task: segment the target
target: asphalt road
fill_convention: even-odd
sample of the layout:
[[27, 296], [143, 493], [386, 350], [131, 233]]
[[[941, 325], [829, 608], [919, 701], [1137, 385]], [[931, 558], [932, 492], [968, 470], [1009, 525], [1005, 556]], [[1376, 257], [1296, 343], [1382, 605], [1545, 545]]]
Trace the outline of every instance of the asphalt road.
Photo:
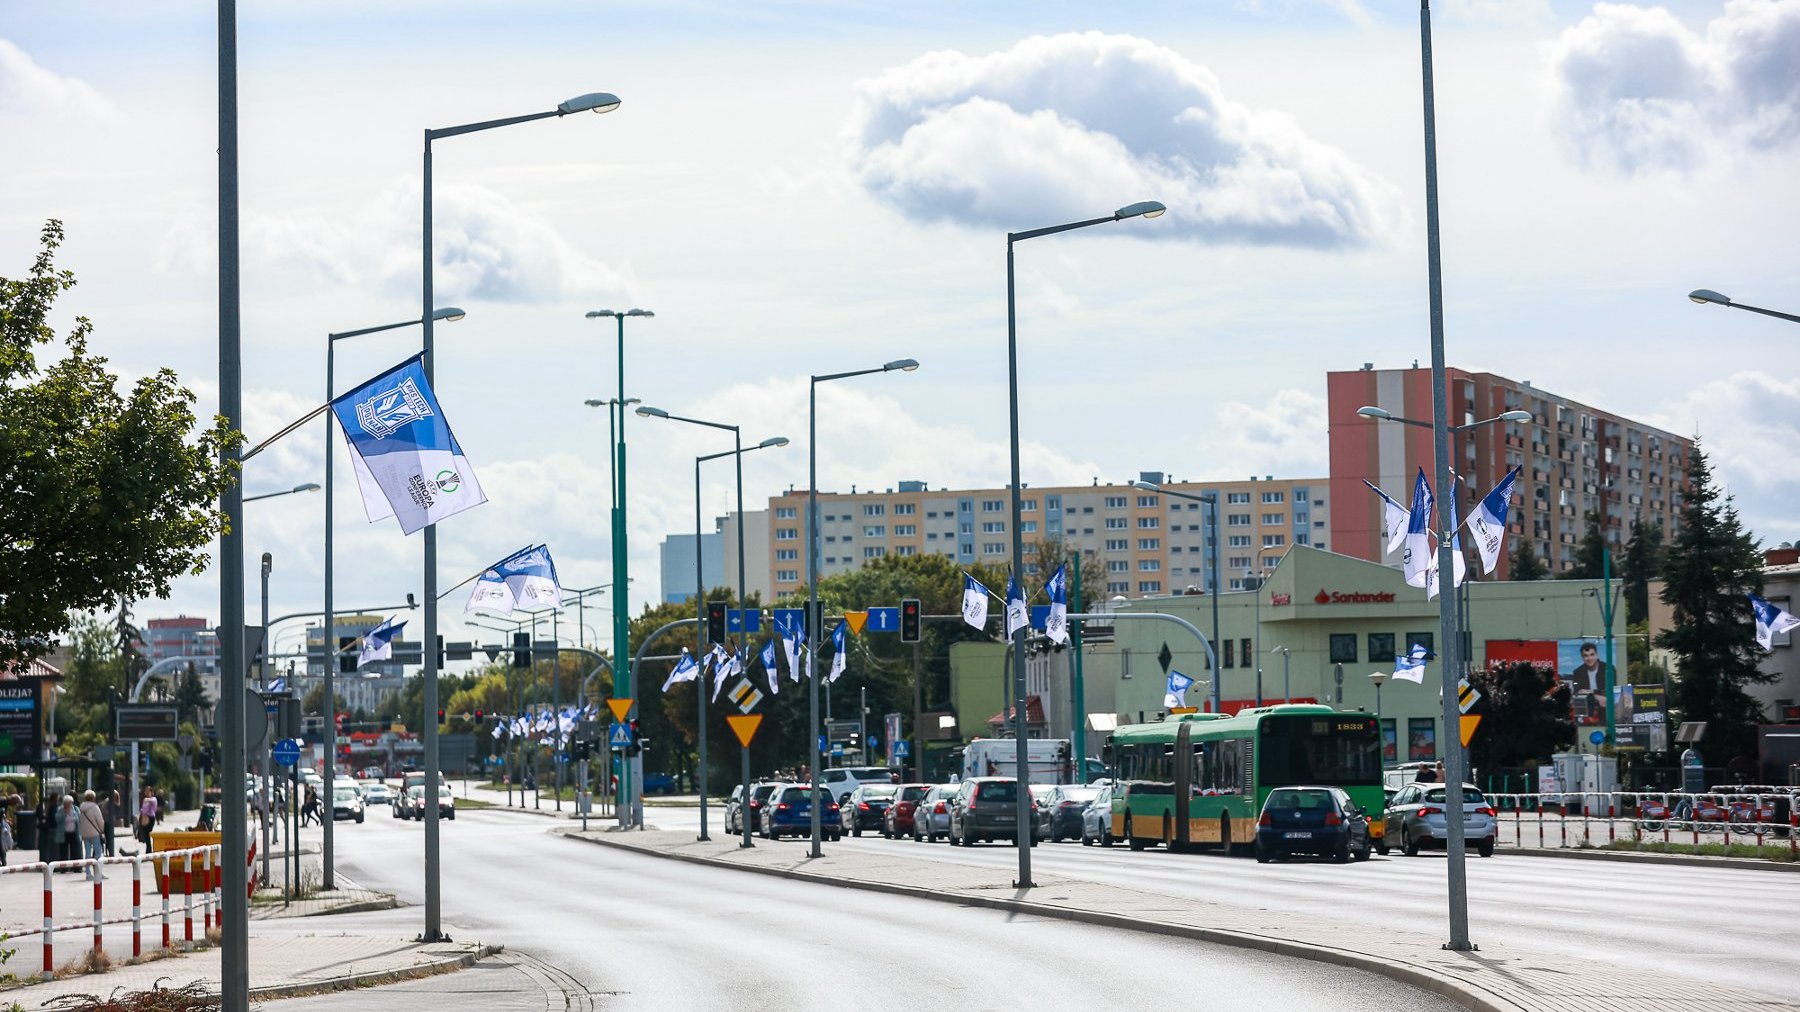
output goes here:
[[[1800, 900], [1800, 873], [1593, 861], [1509, 854], [1503, 849], [1491, 860], [1471, 855], [1467, 863], [1471, 939], [1477, 944], [1490, 940], [1529, 949], [1557, 951], [1628, 967], [1648, 968], [1789, 997], [1800, 997], [1800, 947], [1793, 946], [1795, 903]], [[1173, 895], [1345, 921], [1364, 929], [1376, 925], [1440, 935], [1446, 931], [1446, 859], [1440, 851], [1409, 859], [1398, 853], [1348, 865], [1299, 861], [1262, 865], [1247, 857], [1226, 857], [1210, 852], [1171, 854], [1156, 849], [1133, 853], [1122, 844], [1110, 847], [1042, 843], [1032, 851], [1032, 872], [1102, 882]], [[1017, 870], [1017, 851], [1003, 843], [967, 848], [889, 840], [868, 833], [824, 847], [869, 848], [931, 860], [994, 868], [998, 882]], [[645, 821], [661, 828], [699, 830], [698, 808], [652, 808]], [[1346, 903], [1341, 889], [1347, 881], [1358, 884], [1354, 903]], [[721, 809], [713, 809], [711, 832], [722, 831]], [[804, 841], [780, 841], [777, 846], [808, 846]]]
[[[1445, 1000], [1370, 974], [1289, 958], [1162, 937], [708, 868], [551, 837], [549, 821], [520, 815], [464, 811], [443, 826], [445, 931], [523, 951], [569, 975], [605, 1009], [1112, 1008], [1121, 1004], [1193, 1007], [1196, 980], [1221, 993], [1254, 994], [1260, 1007], [1330, 1007], [1343, 1010], [1452, 1009]], [[342, 873], [360, 884], [391, 891], [405, 904], [422, 903], [421, 826], [377, 816], [361, 826], [341, 824], [336, 843]], [[423, 924], [420, 907], [354, 917], [385, 926]]]

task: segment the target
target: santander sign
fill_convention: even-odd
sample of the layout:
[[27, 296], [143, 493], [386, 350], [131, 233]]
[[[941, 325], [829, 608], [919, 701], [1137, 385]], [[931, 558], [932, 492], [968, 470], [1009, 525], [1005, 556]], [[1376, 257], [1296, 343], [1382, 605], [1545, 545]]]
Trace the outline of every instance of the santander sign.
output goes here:
[[1340, 604], [1394, 603], [1396, 597], [1395, 592], [1367, 592], [1355, 591], [1351, 592], [1329, 591], [1322, 589], [1312, 598], [1317, 605]]

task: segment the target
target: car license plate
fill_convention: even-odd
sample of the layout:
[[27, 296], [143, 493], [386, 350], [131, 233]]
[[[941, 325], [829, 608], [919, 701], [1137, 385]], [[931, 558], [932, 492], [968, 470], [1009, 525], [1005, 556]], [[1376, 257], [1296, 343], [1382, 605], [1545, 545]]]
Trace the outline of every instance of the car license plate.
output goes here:
[[1290, 831], [1283, 834], [1285, 839], [1310, 839], [1312, 835], [1311, 831]]

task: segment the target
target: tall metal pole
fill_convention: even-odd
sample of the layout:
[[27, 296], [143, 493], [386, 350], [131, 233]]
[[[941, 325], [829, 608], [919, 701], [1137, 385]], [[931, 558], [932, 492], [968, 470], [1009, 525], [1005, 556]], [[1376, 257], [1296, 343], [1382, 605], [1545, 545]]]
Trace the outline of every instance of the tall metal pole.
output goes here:
[[[1086, 783], [1085, 688], [1083, 670], [1082, 625], [1080, 619], [1069, 622], [1073, 685], [1072, 700], [1073, 704], [1071, 748], [1076, 767], [1074, 783], [1082, 784]], [[1080, 550], [1076, 549], [1073, 559], [1071, 610], [1076, 613], [1084, 612], [1081, 580], [1082, 558]]]
[[[271, 745], [274, 737], [280, 730], [271, 722], [259, 751], [261, 762], [261, 781], [258, 792], [260, 803], [262, 830], [262, 847], [260, 877], [260, 886], [268, 887], [270, 879], [269, 869], [272, 832], [270, 817], [269, 777], [271, 773]], [[265, 551], [262, 562], [262, 621], [264, 643], [259, 668], [259, 687], [265, 698], [269, 688], [268, 655], [269, 618], [268, 613], [268, 579], [272, 565], [272, 556]]]
[[807, 648], [806, 669], [809, 693], [809, 721], [807, 733], [807, 748], [812, 757], [809, 767], [812, 783], [810, 826], [810, 857], [821, 857], [821, 780], [820, 765], [822, 754], [818, 741], [820, 730], [820, 707], [816, 665], [818, 601], [818, 569], [819, 535], [817, 503], [817, 452], [816, 401], [817, 377], [809, 379], [809, 484], [807, 516], [808, 606], [805, 618]]
[[1616, 746], [1616, 718], [1615, 695], [1616, 672], [1613, 638], [1614, 604], [1611, 590], [1612, 570], [1610, 546], [1606, 544], [1603, 536], [1603, 596], [1602, 615], [1605, 627], [1603, 705], [1606, 716], [1605, 742], [1608, 747]]
[[[439, 745], [436, 718], [439, 692], [436, 649], [438, 616], [437, 567], [437, 533], [434, 523], [423, 530], [423, 576], [422, 699], [424, 715], [422, 733], [424, 773], [424, 887], [425, 900], [423, 941], [434, 942], [448, 940], [441, 929], [441, 905], [439, 785]], [[435, 368], [432, 212], [432, 156], [430, 130], [425, 131], [422, 170], [422, 317], [424, 354], [421, 365], [428, 383], [434, 379]]]
[[[1018, 853], [1018, 876], [1014, 888], [1031, 888], [1030, 848], [1033, 840], [1029, 783], [1028, 735], [1025, 667], [1025, 637], [1029, 623], [1011, 634], [1013, 663], [1014, 731], [1016, 739], [1016, 842]], [[1007, 283], [1009, 436], [1011, 499], [1012, 578], [1023, 586], [1023, 542], [1021, 529], [1021, 476], [1018, 395], [1014, 263], [1014, 234], [1007, 235], [1006, 269]]]
[[[617, 492], [613, 531], [614, 621], [615, 697], [633, 698], [632, 667], [617, 659], [629, 657], [629, 625], [630, 619], [627, 533], [628, 529], [627, 496], [627, 454], [625, 434], [625, 361], [624, 316], [621, 312], [616, 318], [617, 347], [618, 415], [616, 454], [616, 480]], [[641, 825], [640, 810], [636, 802], [633, 773], [641, 758], [621, 754], [620, 793], [622, 824], [628, 827]]]
[[[1427, 221], [1434, 450], [1440, 490], [1454, 491], [1447, 402], [1435, 125], [1435, 108], [1429, 0], [1422, 0], [1420, 10]], [[1468, 931], [1463, 802], [1461, 786], [1464, 781], [1463, 757], [1457, 730], [1460, 726], [1457, 685], [1461, 645], [1456, 628], [1451, 594], [1439, 594], [1440, 634], [1446, 645], [1442, 667], [1442, 732], [1445, 738], [1447, 853], [1449, 939], [1445, 947], [1456, 952], [1473, 950]], [[1454, 577], [1451, 543], [1455, 531], [1440, 528], [1438, 551], [1440, 579]], [[1438, 517], [1443, 528], [1448, 528], [1448, 513], [1440, 499]]]
[[[244, 796], [245, 762], [244, 731], [244, 543], [241, 481], [236, 466], [240, 450], [228, 445], [220, 455], [231, 473], [220, 503], [223, 525], [219, 551], [222, 641], [219, 716], [222, 769], [221, 785], [222, 862], [222, 893], [228, 906], [221, 938], [221, 998], [223, 1012], [248, 1012], [247, 866], [231, 856], [247, 853]], [[235, 0], [219, 0], [217, 11], [217, 125], [219, 320], [219, 416], [229, 430], [242, 430], [237, 101], [237, 33]]]
[[699, 766], [697, 782], [700, 800], [700, 841], [709, 841], [706, 790], [707, 737], [706, 714], [707, 703], [705, 667], [704, 662], [708, 629], [705, 596], [702, 543], [703, 533], [702, 524], [701, 477], [700, 461], [697, 457], [694, 468], [695, 482], [695, 539], [694, 543], [696, 587], [694, 598], [696, 611], [696, 660], [700, 665], [700, 675], [695, 680], [697, 691], [697, 715]]
[[556, 646], [551, 655], [552, 667], [551, 678], [552, 712], [555, 722], [553, 726], [555, 745], [552, 756], [552, 768], [556, 812], [561, 812], [561, 787], [563, 783], [563, 769], [566, 763], [560, 696], [560, 609], [552, 609], [552, 639]]
[[[748, 620], [745, 564], [743, 482], [741, 437], [734, 458], [736, 478], [736, 532], [738, 563], [738, 585], [739, 633], [738, 640], [740, 653], [748, 657]], [[750, 747], [746, 743], [742, 749], [742, 768], [740, 808], [741, 847], [753, 847], [751, 832], [748, 826], [746, 812], [750, 782]]]
[[[1211, 600], [1212, 633], [1213, 643], [1217, 644], [1220, 631], [1220, 594], [1222, 590], [1221, 571], [1219, 567], [1218, 516], [1220, 506], [1218, 495], [1215, 491], [1209, 498], [1203, 498], [1203, 504], [1211, 504], [1208, 519], [1210, 549], [1211, 585], [1208, 589]], [[1222, 713], [1222, 702], [1221, 697], [1223, 676], [1215, 662], [1211, 687], [1212, 713]]]
[[1264, 583], [1260, 568], [1261, 560], [1259, 555], [1257, 559], [1259, 569], [1256, 578], [1255, 599], [1254, 643], [1256, 671], [1255, 682], [1255, 706], [1260, 707], [1264, 705], [1262, 657], [1260, 646], [1261, 625], [1260, 620], [1260, 605]]
[[922, 700], [923, 695], [922, 688], [921, 644], [915, 641], [912, 645], [912, 666], [914, 705], [913, 738], [915, 780], [922, 783], [925, 779], [924, 762], [924, 738]]
[[[333, 718], [334, 679], [340, 656], [335, 627], [334, 598], [334, 513], [333, 506], [334, 420], [328, 411], [325, 418], [324, 497], [323, 622], [325, 723], [322, 734], [327, 754], [333, 756], [335, 747], [335, 722]], [[328, 890], [335, 887], [334, 835], [335, 816], [322, 830], [322, 887]], [[326, 405], [335, 399], [335, 340], [327, 336]], [[295, 686], [291, 687], [299, 700], [300, 696]]]

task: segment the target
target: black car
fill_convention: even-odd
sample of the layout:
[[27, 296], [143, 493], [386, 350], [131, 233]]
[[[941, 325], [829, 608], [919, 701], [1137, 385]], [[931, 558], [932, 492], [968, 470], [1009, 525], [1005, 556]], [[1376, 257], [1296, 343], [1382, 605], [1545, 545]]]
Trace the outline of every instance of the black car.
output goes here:
[[[1005, 840], [1017, 843], [1019, 836], [1018, 807], [1020, 786], [1015, 778], [981, 777], [962, 781], [951, 808], [948, 838], [952, 845], [971, 846], [981, 840]], [[1037, 842], [1032, 823], [1035, 817], [1028, 814], [1025, 832], [1033, 846]]]
[[854, 789], [840, 806], [840, 817], [842, 828], [855, 836], [860, 836], [864, 829], [882, 831], [885, 814], [894, 800], [897, 787], [891, 784], [865, 784]]
[[1065, 785], [1056, 787], [1043, 802], [1046, 812], [1041, 818], [1049, 825], [1044, 835], [1053, 843], [1066, 839], [1080, 839], [1083, 834], [1082, 812], [1098, 795], [1098, 787]]
[[1328, 786], [1277, 787], [1269, 793], [1259, 819], [1255, 843], [1255, 856], [1260, 864], [1297, 853], [1330, 857], [1342, 864], [1354, 856], [1358, 862], [1369, 858], [1372, 846], [1367, 813], [1353, 802], [1342, 789]]
[[[771, 795], [781, 788], [787, 785], [787, 781], [757, 781], [750, 785], [747, 818], [732, 802], [728, 801], [726, 811], [727, 832], [734, 835], [748, 828], [748, 832], [753, 833], [760, 831], [761, 813]], [[740, 800], [740, 796], [734, 791], [733, 800]]]

